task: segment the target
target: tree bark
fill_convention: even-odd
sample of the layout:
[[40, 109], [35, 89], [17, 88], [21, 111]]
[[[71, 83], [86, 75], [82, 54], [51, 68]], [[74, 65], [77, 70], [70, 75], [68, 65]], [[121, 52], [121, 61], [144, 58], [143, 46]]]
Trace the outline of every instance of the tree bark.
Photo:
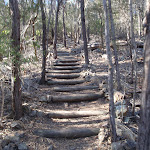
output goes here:
[[14, 116], [14, 119], [20, 119], [22, 116], [22, 106], [21, 91], [21, 87], [20, 70], [20, 54], [21, 56], [20, 49], [20, 14], [18, 6], [18, 4], [17, 0], [9, 0], [11, 11], [12, 9], [12, 36], [11, 34], [12, 41], [12, 53], [14, 54], [12, 62], [12, 104]]
[[138, 137], [138, 142], [137, 149], [140, 150], [149, 150], [150, 148], [150, 4], [149, 0], [147, 0], [146, 6], [147, 6], [144, 26], [146, 30], [146, 33], [145, 38], [146, 36], [144, 48], [145, 50], [145, 56], [144, 73], [144, 77], [142, 93], [141, 109], [140, 118], [139, 130]]
[[113, 17], [112, 12], [111, 4], [111, 0], [108, 0], [109, 12], [110, 20], [111, 24], [111, 28], [112, 40], [113, 47], [115, 59], [115, 63], [116, 75], [117, 89], [117, 90], [121, 90], [120, 75], [119, 65], [118, 60], [118, 55], [116, 43], [115, 30]]
[[44, 1], [40, 0], [40, 4], [42, 16], [42, 23], [43, 33], [42, 44], [43, 52], [42, 67], [42, 71], [41, 75], [43, 75], [41, 77], [40, 84], [44, 84], [45, 82], [45, 76], [46, 70], [45, 72], [46, 62], [46, 18], [43, 6], [43, 2]]
[[105, 21], [105, 35], [106, 47], [106, 51], [108, 59], [108, 67], [109, 65], [108, 74], [108, 85], [109, 95], [110, 103], [109, 107], [110, 111], [110, 124], [111, 128], [112, 140], [113, 142], [116, 141], [116, 136], [117, 138], [116, 131], [115, 120], [114, 105], [114, 101], [113, 94], [114, 96], [113, 88], [114, 90], [113, 83], [113, 70], [112, 57], [110, 49], [110, 39], [109, 28], [109, 24], [108, 13], [106, 0], [103, 0], [104, 11]]
[[84, 8], [84, 0], [81, 0], [81, 14], [82, 28], [82, 32], [84, 44], [84, 50], [85, 60], [85, 64], [87, 64], [88, 66], [89, 62], [88, 54], [87, 43], [86, 30], [85, 21]]
[[54, 59], [58, 58], [57, 57], [57, 51], [56, 47], [57, 41], [57, 33], [58, 19], [58, 15], [60, 7], [60, 5], [62, 1], [63, 0], [58, 0], [56, 14], [55, 22], [55, 26], [54, 39], [54, 47], [53, 45], [54, 53]]

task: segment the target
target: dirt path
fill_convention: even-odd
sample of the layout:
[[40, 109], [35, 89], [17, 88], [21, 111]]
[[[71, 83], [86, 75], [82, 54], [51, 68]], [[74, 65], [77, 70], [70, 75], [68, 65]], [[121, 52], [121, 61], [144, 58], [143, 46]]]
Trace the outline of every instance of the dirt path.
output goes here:
[[[104, 98], [103, 92], [100, 91], [98, 85], [95, 81], [89, 80], [87, 81], [82, 74], [84, 71], [82, 65], [81, 59], [67, 50], [58, 52], [58, 59], [54, 62], [52, 66], [47, 66], [47, 81], [48, 85], [41, 85], [40, 87], [43, 94], [40, 99], [36, 102], [34, 107], [32, 102], [30, 108], [32, 108], [33, 116], [30, 121], [29, 137], [26, 142], [30, 145], [31, 149], [39, 149], [47, 150], [49, 145], [53, 145], [55, 150], [94, 150], [98, 149], [99, 142], [98, 137], [99, 130], [102, 126], [108, 122], [108, 102]], [[29, 139], [32, 138], [32, 140]]]

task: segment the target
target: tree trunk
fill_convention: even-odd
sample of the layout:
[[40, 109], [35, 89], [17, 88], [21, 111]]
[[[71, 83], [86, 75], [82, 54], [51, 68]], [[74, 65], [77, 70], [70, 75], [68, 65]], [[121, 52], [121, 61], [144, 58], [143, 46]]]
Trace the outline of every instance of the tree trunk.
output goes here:
[[137, 56], [136, 51], [136, 47], [134, 34], [134, 30], [133, 17], [132, 4], [132, 0], [129, 0], [130, 12], [130, 30], [131, 44], [131, 48], [133, 60], [133, 67], [134, 71], [133, 69], [134, 75], [134, 79], [135, 77], [134, 82], [134, 86], [133, 101], [134, 101], [133, 104], [132, 108], [133, 112], [134, 115], [135, 110], [135, 106], [136, 92], [137, 77], [137, 66], [136, 62]]
[[56, 14], [55, 22], [55, 26], [54, 39], [54, 47], [53, 45], [54, 53], [54, 59], [58, 58], [57, 57], [57, 51], [56, 47], [57, 41], [57, 32], [58, 20], [58, 16], [60, 5], [62, 1], [63, 0], [58, 0]]
[[42, 76], [40, 82], [40, 84], [44, 84], [45, 82], [45, 76], [46, 70], [45, 72], [46, 62], [46, 18], [43, 6], [43, 2], [44, 1], [40, 0], [40, 4], [42, 16], [42, 21], [43, 33], [42, 44], [43, 52], [42, 67], [42, 74], [41, 72]]
[[115, 63], [116, 75], [117, 89], [117, 90], [121, 90], [120, 75], [120, 73], [118, 61], [118, 55], [116, 43], [115, 30], [113, 18], [111, 4], [111, 0], [108, 0], [109, 12], [110, 20], [111, 24], [111, 28], [112, 40], [113, 47], [115, 59]]
[[112, 138], [112, 142], [116, 141], [116, 137], [117, 137], [116, 133], [115, 118], [114, 107], [114, 103], [113, 94], [114, 96], [113, 88], [114, 90], [113, 83], [113, 69], [112, 58], [110, 48], [110, 39], [109, 28], [109, 24], [108, 13], [106, 0], [103, 0], [104, 11], [105, 19], [105, 35], [106, 47], [106, 51], [108, 59], [108, 64], [109, 68], [108, 73], [108, 88], [109, 92], [110, 106], [109, 105], [110, 113], [110, 122], [111, 130]]
[[52, 6], [53, 0], [51, 0], [51, 6], [50, 4], [51, 8], [49, 8], [49, 15], [47, 29], [47, 47], [46, 45], [48, 51], [49, 36], [49, 32], [50, 28], [49, 30], [50, 26], [51, 22], [50, 23], [52, 11]]
[[144, 25], [146, 27], [146, 31], [145, 48], [144, 46], [145, 52], [145, 56], [144, 73], [144, 77], [142, 93], [141, 109], [140, 118], [139, 130], [138, 137], [138, 144], [137, 149], [140, 150], [149, 150], [150, 148], [150, 58], [149, 60], [150, 56], [150, 4], [149, 0], [147, 0], [147, 5], [146, 3], [147, 8], [145, 20], [146, 21]]
[[82, 30], [84, 45], [84, 50], [85, 60], [85, 64], [87, 64], [88, 66], [89, 62], [88, 54], [87, 43], [86, 30], [85, 21], [84, 8], [84, 0], [81, 0], [81, 16], [82, 26]]
[[65, 9], [65, 5], [64, 3], [63, 10], [63, 41], [65, 48], [66, 46], [66, 33], [65, 20], [65, 15], [64, 17]]
[[18, 6], [18, 4], [17, 0], [9, 0], [11, 11], [12, 9], [12, 33], [11, 37], [12, 39], [12, 51], [14, 55], [13, 57], [12, 64], [12, 104], [14, 116], [14, 119], [20, 119], [22, 116], [22, 108], [21, 91], [21, 87], [20, 70], [20, 37], [20, 14]]

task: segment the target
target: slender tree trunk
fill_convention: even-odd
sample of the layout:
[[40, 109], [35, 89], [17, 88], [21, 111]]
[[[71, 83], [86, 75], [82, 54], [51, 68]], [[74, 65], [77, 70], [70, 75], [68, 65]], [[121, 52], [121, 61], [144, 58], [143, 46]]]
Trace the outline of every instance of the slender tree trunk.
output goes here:
[[65, 9], [65, 5], [64, 3], [63, 10], [63, 41], [65, 48], [66, 46], [66, 33], [65, 20], [65, 15], [64, 17]]
[[57, 51], [56, 47], [57, 41], [57, 32], [58, 20], [58, 16], [60, 5], [62, 1], [63, 0], [58, 0], [57, 8], [56, 12], [55, 25], [54, 39], [54, 47], [53, 45], [54, 53], [54, 59], [58, 58], [57, 57]]
[[37, 51], [35, 41], [35, 22], [37, 18], [38, 13], [37, 15], [36, 13], [36, 15], [32, 20], [32, 35], [33, 39], [32, 37], [33, 44], [35, 55], [36, 60], [38, 60], [37, 53]]
[[14, 55], [13, 57], [12, 64], [12, 106], [14, 115], [14, 119], [20, 119], [22, 116], [22, 106], [21, 91], [21, 87], [20, 70], [20, 54], [21, 56], [20, 49], [20, 14], [18, 6], [18, 4], [17, 0], [9, 0], [11, 11], [12, 9], [12, 33], [11, 37], [12, 39], [12, 51]]
[[113, 18], [111, 4], [111, 0], [108, 0], [109, 12], [110, 19], [111, 25], [111, 29], [112, 41], [114, 53], [115, 59], [115, 63], [116, 75], [117, 89], [117, 90], [121, 90], [120, 75], [119, 65], [118, 60], [118, 55], [116, 43], [115, 30]]
[[109, 24], [108, 13], [106, 0], [103, 0], [104, 11], [105, 21], [105, 33], [106, 47], [106, 51], [108, 59], [108, 67], [109, 65], [108, 74], [108, 88], [109, 92], [110, 104], [109, 108], [110, 110], [110, 122], [112, 137], [112, 142], [116, 141], [116, 136], [117, 138], [116, 131], [115, 120], [114, 105], [114, 101], [113, 94], [114, 96], [113, 88], [114, 90], [113, 83], [113, 70], [112, 57], [110, 47], [110, 39], [109, 28]]
[[134, 115], [135, 110], [135, 106], [136, 92], [137, 77], [137, 66], [136, 62], [137, 56], [136, 51], [136, 47], [134, 34], [134, 30], [133, 17], [132, 4], [132, 0], [129, 0], [130, 12], [130, 30], [131, 44], [131, 48], [133, 57], [133, 61], [134, 73], [134, 79], [135, 77], [134, 82], [134, 87], [133, 102], [134, 100], [132, 108], [133, 112]]
[[51, 0], [51, 6], [50, 4], [51, 8], [49, 8], [49, 15], [47, 29], [47, 47], [46, 45], [48, 51], [49, 36], [49, 32], [50, 28], [49, 30], [50, 26], [51, 22], [50, 23], [52, 11], [52, 6], [53, 0]]
[[42, 44], [43, 52], [42, 67], [42, 71], [41, 75], [43, 75], [41, 77], [40, 84], [44, 84], [45, 82], [45, 76], [46, 70], [45, 72], [46, 64], [46, 18], [43, 6], [43, 2], [44, 1], [40, 0], [40, 4], [42, 16], [42, 23], [43, 33]]
[[85, 60], [85, 64], [87, 64], [88, 66], [89, 62], [88, 54], [87, 43], [86, 30], [85, 21], [84, 8], [84, 0], [81, 0], [81, 16], [82, 26], [82, 30], [84, 45], [84, 50]]
[[149, 0], [147, 0], [146, 7], [147, 5], [145, 20], [146, 21], [144, 25], [146, 30], [146, 33], [145, 38], [146, 36], [144, 48], [145, 52], [145, 56], [144, 73], [144, 77], [142, 93], [141, 109], [140, 118], [139, 130], [138, 135], [138, 139], [137, 150], [149, 150], [150, 148], [150, 4]]

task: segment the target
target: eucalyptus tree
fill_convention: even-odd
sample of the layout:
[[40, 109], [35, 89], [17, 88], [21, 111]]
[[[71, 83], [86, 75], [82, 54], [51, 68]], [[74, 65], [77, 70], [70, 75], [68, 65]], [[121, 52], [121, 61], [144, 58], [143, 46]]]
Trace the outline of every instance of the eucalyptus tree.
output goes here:
[[137, 150], [149, 150], [150, 148], [150, 1], [148, 0], [146, 2], [146, 10], [145, 14], [144, 25], [143, 25], [145, 29], [145, 44], [144, 48], [145, 52], [145, 56], [144, 73], [144, 78], [142, 92], [141, 106], [140, 119], [139, 130], [138, 135], [138, 139]]
[[12, 12], [12, 33], [11, 37], [12, 39], [12, 43], [11, 47], [13, 56], [12, 63], [12, 79], [11, 77], [12, 85], [12, 106], [14, 115], [14, 119], [20, 119], [22, 116], [22, 106], [21, 91], [21, 87], [20, 70], [20, 59], [21, 55], [20, 48], [20, 14], [18, 6], [18, 1], [16, 0], [9, 0], [10, 7]]
[[83, 38], [84, 44], [84, 50], [85, 60], [85, 64], [87, 64], [88, 66], [89, 62], [88, 54], [87, 43], [86, 30], [85, 21], [84, 8], [84, 0], [81, 0], [81, 15], [82, 29]]
[[57, 32], [58, 21], [58, 17], [61, 3], [62, 3], [62, 0], [58, 0], [57, 3], [57, 7], [55, 19], [55, 25], [54, 38], [53, 46], [54, 52], [54, 57], [56, 60], [57, 56], [57, 50], [56, 46], [57, 42], [57, 34], [58, 30]]
[[44, 84], [45, 83], [45, 79], [46, 69], [45, 71], [46, 65], [46, 18], [43, 4], [43, 0], [40, 0], [40, 4], [42, 17], [42, 25], [43, 31], [42, 46], [43, 50], [42, 65], [42, 71], [41, 75], [40, 84]]
[[110, 39], [109, 26], [109, 22], [108, 13], [107, 4], [106, 0], [103, 0], [104, 11], [105, 21], [105, 35], [106, 47], [106, 51], [108, 59], [108, 86], [109, 96], [110, 102], [109, 106], [110, 112], [110, 121], [111, 131], [112, 137], [112, 141], [116, 141], [116, 136], [117, 138], [116, 131], [115, 120], [114, 105], [114, 99], [113, 97], [114, 93], [113, 88], [114, 90], [113, 83], [113, 71], [112, 56], [110, 48]]
[[118, 54], [117, 50], [116, 41], [115, 29], [113, 17], [112, 12], [111, 4], [111, 0], [108, 0], [109, 13], [110, 19], [111, 29], [112, 41], [114, 53], [115, 59], [115, 63], [116, 75], [117, 89], [117, 90], [121, 90], [120, 74], [118, 59]]

